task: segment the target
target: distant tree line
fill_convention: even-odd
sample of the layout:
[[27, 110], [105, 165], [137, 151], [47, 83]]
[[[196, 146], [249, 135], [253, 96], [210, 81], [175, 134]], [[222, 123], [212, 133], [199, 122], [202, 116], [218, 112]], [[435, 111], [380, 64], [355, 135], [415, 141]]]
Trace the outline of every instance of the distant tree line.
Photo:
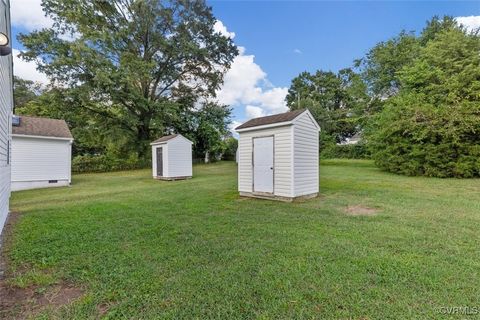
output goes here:
[[321, 126], [321, 148], [329, 154], [336, 154], [330, 149], [357, 133], [361, 133], [364, 147], [369, 151], [364, 153], [372, 156], [378, 166], [389, 171], [409, 175], [420, 175], [440, 177], [480, 177], [480, 31], [469, 31], [458, 25], [452, 17], [442, 17], [433, 17], [419, 34], [403, 31], [397, 36], [376, 45], [362, 58], [355, 61], [352, 67], [341, 70], [337, 73], [319, 70], [314, 73], [304, 72], [293, 79], [286, 100], [290, 109], [309, 108]]
[[210, 8], [202, 1], [190, 1], [176, 0], [164, 1], [154, 0], [138, 1], [43, 0], [42, 4], [43, 10], [54, 22], [52, 27], [34, 31], [28, 34], [20, 34], [19, 39], [26, 49], [21, 55], [24, 60], [37, 62], [38, 69], [49, 77], [51, 85], [41, 88], [35, 83], [15, 78], [16, 113], [66, 119], [75, 136], [74, 155], [81, 156], [91, 162], [98, 156], [117, 161], [128, 158], [131, 163], [147, 163], [150, 158], [149, 143], [164, 134], [181, 133], [194, 142], [195, 157], [215, 159], [228, 149], [231, 108], [214, 102], [215, 92], [222, 83], [224, 74], [228, 69], [238, 51], [231, 39], [213, 30], [215, 19]]

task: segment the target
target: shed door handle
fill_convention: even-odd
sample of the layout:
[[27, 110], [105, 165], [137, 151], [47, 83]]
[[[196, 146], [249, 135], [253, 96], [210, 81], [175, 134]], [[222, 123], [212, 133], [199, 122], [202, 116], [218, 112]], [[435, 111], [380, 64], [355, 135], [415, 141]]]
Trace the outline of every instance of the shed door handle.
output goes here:
[[270, 167], [271, 170], [273, 170], [273, 167]]

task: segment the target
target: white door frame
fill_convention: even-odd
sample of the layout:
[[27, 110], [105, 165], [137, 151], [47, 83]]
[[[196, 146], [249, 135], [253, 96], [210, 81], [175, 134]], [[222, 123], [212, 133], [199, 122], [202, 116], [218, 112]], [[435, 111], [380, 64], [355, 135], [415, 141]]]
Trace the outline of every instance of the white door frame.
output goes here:
[[[252, 137], [252, 192], [253, 194], [264, 195], [274, 195], [275, 193], [275, 137], [272, 133], [272, 135], [268, 135]], [[255, 187], [254, 158], [254, 151], [255, 149], [254, 144], [254, 140], [258, 138], [269, 138], [271, 137], [272, 139], [272, 168], [273, 166], [272, 173], [272, 192], [265, 192], [255, 191]]]

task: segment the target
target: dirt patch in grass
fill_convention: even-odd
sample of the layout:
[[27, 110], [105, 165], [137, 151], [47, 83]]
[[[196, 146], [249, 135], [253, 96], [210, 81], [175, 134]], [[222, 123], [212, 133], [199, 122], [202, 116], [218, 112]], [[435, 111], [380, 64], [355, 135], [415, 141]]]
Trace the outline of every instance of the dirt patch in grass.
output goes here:
[[102, 304], [97, 305], [96, 310], [100, 317], [102, 317], [106, 315], [110, 308], [110, 305], [106, 303], [102, 303]]
[[69, 304], [83, 295], [83, 290], [77, 287], [64, 283], [59, 283], [47, 286], [33, 285], [23, 288], [10, 284], [8, 280], [12, 277], [6, 271], [6, 265], [7, 261], [6, 252], [7, 243], [11, 238], [13, 227], [22, 215], [17, 212], [10, 212], [0, 240], [0, 319], [26, 319], [31, 317], [48, 308], [57, 309], [64, 305]]
[[374, 208], [367, 207], [362, 205], [349, 205], [345, 210], [346, 214], [352, 216], [373, 216], [377, 214], [378, 210]]
[[83, 291], [79, 288], [62, 283], [50, 286], [46, 288], [36, 286], [32, 286], [25, 288], [21, 288], [9, 285], [5, 280], [0, 280], [0, 319], [26, 319], [33, 316], [46, 309], [57, 309], [64, 305], [69, 304], [83, 295]]

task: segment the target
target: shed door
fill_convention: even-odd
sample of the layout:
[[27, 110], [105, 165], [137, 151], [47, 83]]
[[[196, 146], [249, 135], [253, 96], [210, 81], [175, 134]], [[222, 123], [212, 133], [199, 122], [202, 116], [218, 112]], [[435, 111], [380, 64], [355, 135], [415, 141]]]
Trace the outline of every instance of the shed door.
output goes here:
[[156, 150], [157, 171], [157, 176], [162, 177], [163, 175], [163, 149], [162, 147], [158, 147]]
[[274, 185], [274, 139], [272, 135], [268, 137], [254, 138], [253, 141], [253, 191], [256, 192], [269, 193], [273, 193]]

